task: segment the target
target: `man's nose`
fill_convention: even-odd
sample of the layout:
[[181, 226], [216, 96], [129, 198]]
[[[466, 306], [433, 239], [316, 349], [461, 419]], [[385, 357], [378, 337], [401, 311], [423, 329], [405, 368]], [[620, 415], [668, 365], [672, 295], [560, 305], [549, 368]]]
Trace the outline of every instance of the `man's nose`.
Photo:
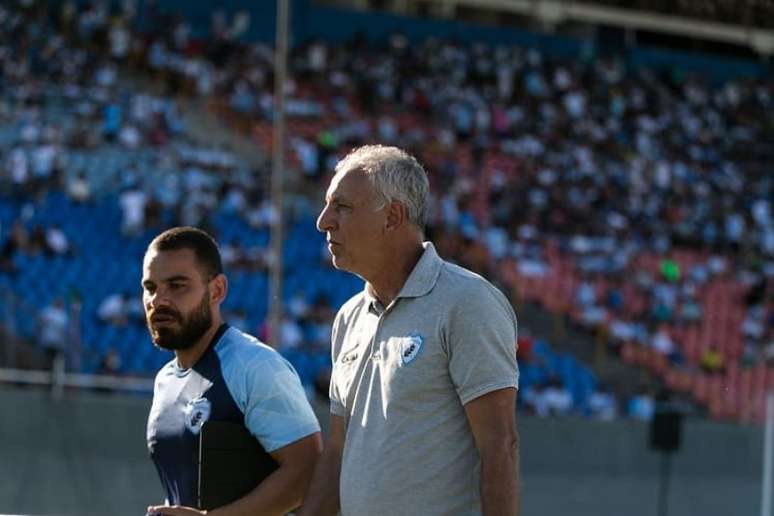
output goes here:
[[333, 227], [332, 218], [330, 215], [330, 210], [328, 206], [325, 206], [318, 217], [316, 224], [318, 231], [323, 232], [327, 232]]
[[160, 291], [158, 291], [153, 294], [149, 294], [147, 299], [146, 304], [149, 308], [156, 309], [160, 307], [166, 307], [170, 306], [169, 300], [165, 293]]

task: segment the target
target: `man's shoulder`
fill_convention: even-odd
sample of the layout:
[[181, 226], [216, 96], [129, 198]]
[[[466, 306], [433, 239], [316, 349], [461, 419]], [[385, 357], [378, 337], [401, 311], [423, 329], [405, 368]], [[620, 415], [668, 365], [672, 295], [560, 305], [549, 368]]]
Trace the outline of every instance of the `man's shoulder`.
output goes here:
[[445, 297], [451, 294], [466, 298], [472, 295], [486, 295], [500, 291], [485, 278], [479, 274], [454, 263], [444, 261], [436, 285]]
[[486, 312], [496, 307], [507, 312], [513, 313], [513, 307], [508, 299], [502, 291], [481, 275], [455, 264], [448, 262], [444, 262], [433, 294], [443, 301], [447, 307], [458, 306], [466, 312]]
[[221, 361], [233, 362], [243, 366], [256, 361], [269, 361], [279, 359], [282, 357], [276, 350], [264, 343], [254, 336], [232, 327], [229, 327], [215, 347], [216, 352]]

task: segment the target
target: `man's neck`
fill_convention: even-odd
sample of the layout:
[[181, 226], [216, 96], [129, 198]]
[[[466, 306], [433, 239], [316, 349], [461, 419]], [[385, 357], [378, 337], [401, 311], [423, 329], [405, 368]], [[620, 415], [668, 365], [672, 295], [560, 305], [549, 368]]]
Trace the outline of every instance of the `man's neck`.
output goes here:
[[389, 262], [370, 278], [366, 278], [368, 283], [368, 287], [371, 294], [374, 295], [386, 309], [398, 295], [424, 252], [424, 248], [420, 242], [416, 245], [410, 245], [406, 249], [394, 253], [390, 253], [391, 258]]
[[222, 324], [222, 319], [213, 320], [213, 323], [204, 335], [190, 348], [183, 350], [176, 350], [175, 353], [179, 367], [185, 369], [191, 369], [205, 352]]

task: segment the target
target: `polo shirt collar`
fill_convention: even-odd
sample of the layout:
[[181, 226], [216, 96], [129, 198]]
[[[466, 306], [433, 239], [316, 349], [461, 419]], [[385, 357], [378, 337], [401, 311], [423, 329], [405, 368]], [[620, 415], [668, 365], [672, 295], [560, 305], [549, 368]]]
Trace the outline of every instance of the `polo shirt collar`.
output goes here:
[[[420, 297], [429, 293], [435, 285], [439, 275], [443, 261], [438, 255], [432, 243], [428, 241], [423, 243], [424, 251], [419, 260], [410, 274], [396, 298], [401, 298]], [[373, 294], [367, 282], [363, 292], [369, 308], [378, 314], [384, 310], [379, 301]]]
[[424, 252], [415, 266], [397, 297], [420, 297], [429, 293], [435, 285], [440, 272], [443, 261], [438, 255], [432, 243], [428, 241], [423, 243]]

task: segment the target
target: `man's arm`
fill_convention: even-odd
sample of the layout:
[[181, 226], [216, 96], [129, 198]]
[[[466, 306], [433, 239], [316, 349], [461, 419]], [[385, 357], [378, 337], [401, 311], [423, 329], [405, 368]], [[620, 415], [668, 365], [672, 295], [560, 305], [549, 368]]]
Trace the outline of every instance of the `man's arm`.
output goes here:
[[517, 392], [515, 388], [506, 388], [493, 391], [470, 401], [464, 407], [481, 460], [481, 473], [480, 484], [483, 515], [488, 516], [518, 516], [520, 501], [519, 444], [515, 414]]
[[152, 514], [179, 516], [206, 514], [210, 516], [240, 516], [244, 515], [279, 516], [284, 515], [299, 506], [313, 472], [315, 464], [322, 449], [322, 441], [320, 431], [310, 435], [270, 453], [279, 467], [255, 488], [243, 497], [225, 506], [207, 512], [187, 507], [167, 507], [161, 506], [149, 507], [148, 512]]
[[346, 422], [344, 417], [331, 414], [330, 419], [330, 432], [320, 459], [317, 464], [302, 507], [297, 516], [331, 516], [336, 514], [340, 509], [339, 490], [340, 471], [346, 431]]

